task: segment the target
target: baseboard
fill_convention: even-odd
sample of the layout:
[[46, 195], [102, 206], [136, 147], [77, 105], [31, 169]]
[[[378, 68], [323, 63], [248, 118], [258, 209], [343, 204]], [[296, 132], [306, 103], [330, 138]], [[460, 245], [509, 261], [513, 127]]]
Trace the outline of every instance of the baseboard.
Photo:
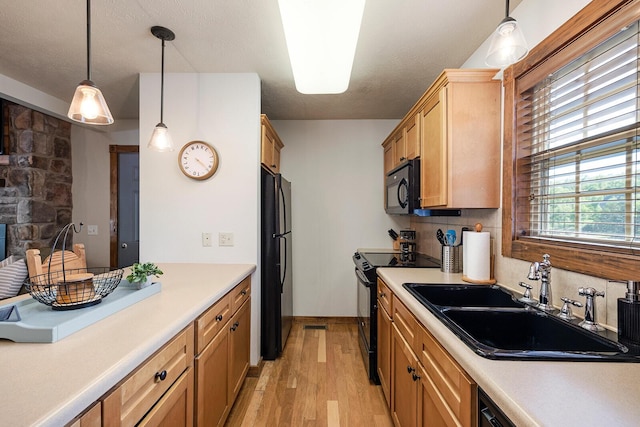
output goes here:
[[256, 366], [250, 365], [247, 373], [247, 377], [258, 377], [260, 376], [264, 366], [264, 359], [261, 357]]
[[316, 324], [321, 324], [319, 323], [328, 324], [346, 324], [357, 323], [357, 317], [320, 317], [300, 316], [296, 316], [292, 319], [295, 323]]

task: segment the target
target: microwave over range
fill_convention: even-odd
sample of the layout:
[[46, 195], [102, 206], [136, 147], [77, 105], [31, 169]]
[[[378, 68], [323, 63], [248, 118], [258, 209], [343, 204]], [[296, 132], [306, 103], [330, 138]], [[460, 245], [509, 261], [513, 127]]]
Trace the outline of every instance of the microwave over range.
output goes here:
[[385, 185], [386, 185], [385, 206], [386, 213], [394, 215], [413, 214], [415, 209], [420, 209], [420, 159], [413, 159], [406, 162], [395, 168], [387, 174]]

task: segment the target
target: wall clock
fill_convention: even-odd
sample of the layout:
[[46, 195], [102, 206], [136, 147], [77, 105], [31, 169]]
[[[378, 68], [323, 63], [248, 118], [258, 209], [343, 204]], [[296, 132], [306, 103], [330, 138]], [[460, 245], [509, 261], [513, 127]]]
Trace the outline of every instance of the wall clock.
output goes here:
[[180, 169], [184, 175], [190, 178], [198, 180], [204, 180], [210, 178], [217, 170], [219, 161], [217, 152], [212, 146], [205, 142], [201, 141], [191, 141], [184, 145], [180, 151], [178, 158], [178, 162]]

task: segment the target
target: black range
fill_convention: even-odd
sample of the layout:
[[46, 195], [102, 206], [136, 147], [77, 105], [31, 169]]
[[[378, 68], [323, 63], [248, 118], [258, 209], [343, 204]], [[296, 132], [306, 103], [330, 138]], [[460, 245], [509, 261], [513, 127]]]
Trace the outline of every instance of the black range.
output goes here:
[[404, 254], [399, 252], [356, 252], [352, 258], [354, 262], [357, 281], [357, 313], [359, 329], [359, 343], [369, 377], [375, 384], [380, 384], [377, 372], [377, 280], [376, 269], [383, 267], [435, 268], [440, 268], [440, 260], [429, 256], [417, 253]]

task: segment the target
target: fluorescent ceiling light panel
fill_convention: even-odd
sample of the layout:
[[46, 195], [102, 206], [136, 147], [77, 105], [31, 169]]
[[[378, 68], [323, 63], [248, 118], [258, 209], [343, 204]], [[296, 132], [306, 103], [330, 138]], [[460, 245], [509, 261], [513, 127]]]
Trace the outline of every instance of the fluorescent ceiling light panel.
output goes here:
[[348, 87], [364, 8], [365, 0], [279, 0], [279, 6], [296, 87], [299, 92], [305, 94], [336, 94], [345, 92]]

